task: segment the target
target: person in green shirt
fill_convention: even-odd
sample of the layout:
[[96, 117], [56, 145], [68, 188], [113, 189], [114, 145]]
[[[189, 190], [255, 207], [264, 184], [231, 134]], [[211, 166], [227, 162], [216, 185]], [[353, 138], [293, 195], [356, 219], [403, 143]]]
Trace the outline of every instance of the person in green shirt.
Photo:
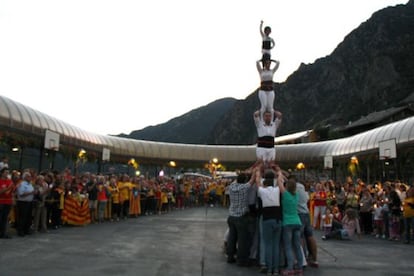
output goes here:
[[[282, 195], [283, 217], [282, 223], [283, 227], [283, 241], [287, 263], [287, 267], [285, 271], [283, 271], [283, 275], [290, 275], [294, 274], [299, 275], [303, 275], [303, 257], [301, 247], [301, 221], [297, 210], [298, 200], [298, 195], [296, 192], [296, 183], [294, 179], [288, 179], [285, 189], [284, 183], [286, 178], [283, 175], [281, 171], [278, 171], [278, 177], [277, 179], [279, 188]], [[299, 265], [295, 271], [294, 269], [294, 254]]]

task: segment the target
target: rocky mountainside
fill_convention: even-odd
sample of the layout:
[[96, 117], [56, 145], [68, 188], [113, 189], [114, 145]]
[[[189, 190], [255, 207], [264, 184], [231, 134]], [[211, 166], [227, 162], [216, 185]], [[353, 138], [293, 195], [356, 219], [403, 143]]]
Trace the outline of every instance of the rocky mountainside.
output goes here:
[[[303, 64], [283, 83], [275, 83], [276, 99], [275, 106], [284, 114], [284, 120], [278, 134], [284, 134], [329, 125], [333, 127], [346, 124], [370, 113], [405, 104], [414, 101], [414, 1], [412, 0], [405, 5], [400, 5], [383, 9], [373, 14], [371, 18], [362, 24], [348, 35], [344, 39], [330, 55], [319, 59], [312, 64]], [[209, 143], [216, 144], [250, 144], [254, 142], [255, 136], [255, 128], [251, 118], [251, 113], [259, 104], [256, 91], [244, 101], [236, 103], [233, 108], [214, 129], [210, 137]]]
[[150, 126], [143, 129], [131, 132], [129, 135], [120, 135], [118, 136], [144, 140], [178, 143], [199, 144], [206, 144], [208, 138], [214, 127], [224, 114], [226, 114], [236, 101], [234, 98], [222, 98], [224, 99], [217, 100], [205, 106], [193, 110], [179, 117], [172, 119], [165, 123], [154, 126]]
[[[279, 133], [281, 135], [298, 131], [326, 126], [337, 127], [358, 119], [370, 113], [414, 102], [414, 0], [410, 0], [407, 4], [383, 9], [373, 14], [371, 18], [362, 24], [348, 35], [344, 39], [330, 55], [317, 60], [312, 64], [303, 64], [283, 83], [275, 83], [276, 98], [275, 107], [283, 113], [284, 118]], [[224, 107], [214, 119], [203, 121], [202, 127], [195, 128], [200, 122], [199, 113], [195, 110], [164, 124], [132, 132], [129, 137], [148, 140], [172, 142], [214, 144], [251, 144], [255, 142], [256, 132], [252, 117], [253, 111], [259, 107], [259, 103], [256, 90], [244, 100], [234, 100]], [[208, 114], [214, 114], [205, 106], [202, 111]], [[192, 127], [182, 127], [184, 123]]]

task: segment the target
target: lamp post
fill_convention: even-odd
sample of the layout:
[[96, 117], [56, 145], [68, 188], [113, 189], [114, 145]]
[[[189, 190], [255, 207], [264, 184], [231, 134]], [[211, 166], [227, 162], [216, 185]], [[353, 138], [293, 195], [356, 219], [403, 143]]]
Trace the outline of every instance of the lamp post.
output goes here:
[[19, 154], [19, 163], [18, 167], [20, 171], [22, 170], [23, 162], [23, 147], [20, 147], [16, 146], [12, 148], [11, 151]]
[[176, 166], [176, 162], [172, 160], [170, 161], [169, 161], [168, 165], [169, 165], [168, 169], [168, 173], [171, 178], [171, 168], [175, 168]]
[[296, 169], [301, 172], [302, 170], [303, 172], [304, 173], [300, 173], [301, 177], [303, 178], [303, 182], [305, 182], [306, 174], [306, 168], [304, 163], [303, 162], [299, 162], [296, 166]]
[[223, 169], [222, 163], [221, 165], [218, 159], [219, 158], [212, 158], [209, 164], [210, 173], [211, 173], [214, 179], [216, 177], [216, 173], [218, 169]]
[[83, 163], [86, 159], [86, 150], [82, 149], [80, 149], [78, 153], [76, 162], [75, 163], [75, 168], [74, 173], [76, 176], [78, 169], [79, 163]]
[[359, 162], [358, 158], [355, 155], [351, 157], [350, 160], [348, 168], [350, 173], [351, 173], [354, 184], [355, 186], [355, 182], [357, 178]]
[[132, 167], [134, 168], [134, 175], [137, 169], [138, 169], [139, 165], [134, 158], [131, 158], [128, 162], [128, 175], [130, 175], [130, 173], [129, 168]]

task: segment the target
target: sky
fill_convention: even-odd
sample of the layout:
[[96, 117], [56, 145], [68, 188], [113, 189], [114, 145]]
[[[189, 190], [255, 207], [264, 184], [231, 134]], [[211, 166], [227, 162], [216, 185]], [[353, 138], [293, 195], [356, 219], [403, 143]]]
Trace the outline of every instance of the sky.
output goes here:
[[259, 31], [260, 20], [272, 28], [271, 36], [277, 44], [272, 51], [272, 58], [280, 61], [280, 66], [274, 77], [274, 81], [282, 82], [299, 67], [300, 63], [310, 64], [319, 58], [329, 55], [346, 36], [380, 9], [409, 2], [394, 0], [256, 0], [154, 0], [148, 1], [120, 0], [0, 0], [0, 94], [65, 122], [96, 134], [128, 134], [132, 131], [159, 124], [225, 97], [244, 99], [259, 87], [260, 80], [255, 63], [261, 56], [261, 37]]

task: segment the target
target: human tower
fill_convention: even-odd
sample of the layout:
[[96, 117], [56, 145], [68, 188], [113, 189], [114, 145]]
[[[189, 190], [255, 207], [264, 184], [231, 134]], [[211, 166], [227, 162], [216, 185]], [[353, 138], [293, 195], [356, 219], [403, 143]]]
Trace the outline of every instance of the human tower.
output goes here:
[[271, 50], [274, 48], [275, 44], [274, 40], [270, 37], [271, 29], [269, 26], [263, 27], [263, 21], [260, 22], [260, 33], [262, 37], [262, 58], [256, 61], [256, 66], [259, 73], [261, 82], [258, 94], [260, 105], [260, 109], [254, 112], [253, 116], [257, 130], [257, 145], [256, 152], [257, 162], [262, 162], [265, 168], [270, 168], [274, 166], [274, 162], [276, 155], [274, 144], [274, 139], [276, 135], [276, 132], [282, 120], [282, 113], [274, 109], [274, 104], [275, 94], [273, 84], [273, 76], [279, 67], [280, 62], [271, 58]]

